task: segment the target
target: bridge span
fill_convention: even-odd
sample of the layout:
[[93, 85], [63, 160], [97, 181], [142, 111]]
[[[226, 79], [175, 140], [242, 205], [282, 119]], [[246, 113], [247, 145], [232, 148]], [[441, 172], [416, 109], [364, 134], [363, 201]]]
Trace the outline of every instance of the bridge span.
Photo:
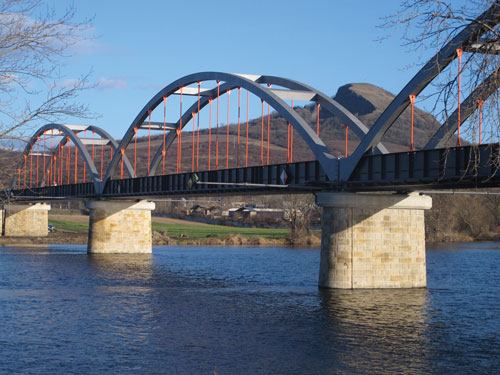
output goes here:
[[[84, 125], [47, 124], [34, 133], [23, 152], [9, 190], [3, 197], [5, 202], [2, 226], [4, 235], [47, 235], [47, 213], [50, 208], [45, 202], [63, 199], [83, 199], [90, 211], [88, 253], [151, 253], [151, 213], [155, 204], [147, 200], [162, 196], [184, 196], [193, 195], [315, 193], [318, 205], [323, 206], [322, 235], [319, 286], [329, 288], [401, 288], [426, 286], [424, 211], [432, 205], [430, 197], [413, 192], [420, 190], [499, 187], [499, 144], [473, 144], [461, 137], [460, 128], [474, 112], [482, 111], [482, 103], [499, 90], [500, 71], [496, 71], [482, 82], [460, 103], [446, 122], [437, 128], [424, 147], [416, 150], [413, 131], [413, 115], [415, 99], [442, 71], [463, 54], [488, 53], [489, 49], [481, 47], [485, 34], [500, 22], [500, 5], [496, 1], [489, 9], [465, 27], [419, 70], [370, 127], [329, 96], [301, 82], [276, 76], [205, 72], [192, 74], [178, 79], [164, 87], [143, 107], [118, 142], [100, 127]], [[392, 152], [382, 143], [383, 137], [408, 107], [412, 113], [407, 152]], [[328, 130], [320, 127], [320, 113], [329, 113], [341, 120], [345, 127], [345, 152], [338, 153], [338, 142]], [[258, 120], [249, 121], [250, 105], [256, 105], [262, 114]], [[307, 155], [297, 156], [297, 144], [300, 140], [309, 150]], [[313, 118], [297, 108], [297, 102], [306, 103]], [[147, 146], [147, 161], [140, 157], [140, 150]], [[271, 127], [271, 107], [275, 112]]]

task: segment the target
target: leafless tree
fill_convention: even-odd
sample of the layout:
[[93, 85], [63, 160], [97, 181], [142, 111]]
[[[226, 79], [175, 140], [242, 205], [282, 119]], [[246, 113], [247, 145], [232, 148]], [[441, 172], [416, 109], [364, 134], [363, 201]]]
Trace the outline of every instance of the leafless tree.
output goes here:
[[[461, 102], [484, 82], [489, 79], [494, 90], [490, 97], [482, 105], [482, 116], [483, 126], [488, 123], [488, 129], [483, 128], [482, 142], [497, 142], [500, 128], [500, 99], [497, 88], [500, 81], [499, 41], [500, 37], [499, 25], [493, 27], [475, 19], [492, 6], [500, 5], [498, 0], [467, 0], [463, 2], [448, 0], [404, 0], [399, 11], [385, 20], [383, 27], [402, 30], [402, 35], [403, 44], [412, 52], [418, 51], [422, 62], [425, 63], [432, 55], [436, 53], [467, 26], [471, 23], [478, 23], [486, 28], [486, 32], [473, 41], [468, 49], [463, 51], [461, 62]], [[440, 122], [446, 124], [449, 120], [458, 103], [458, 67], [456, 63], [445, 68], [433, 82], [431, 86], [419, 95], [420, 100], [433, 105], [433, 113]], [[478, 141], [479, 111], [475, 111], [474, 115], [462, 127], [462, 133], [470, 142]], [[474, 101], [471, 105], [478, 107], [480, 102]]]
[[88, 87], [87, 75], [74, 79], [62, 80], [60, 69], [65, 58], [69, 57], [70, 47], [77, 47], [79, 43], [89, 39], [90, 20], [76, 21], [75, 8], [69, 7], [61, 14], [50, 8], [41, 0], [2, 0], [0, 4], [0, 143], [1, 148], [20, 146], [19, 142], [42, 122], [58, 121], [73, 117], [89, 117], [88, 108], [74, 101], [80, 91]]
[[314, 216], [320, 216], [319, 211], [320, 209], [315, 203], [314, 195], [310, 194], [293, 194], [289, 195], [283, 195], [279, 197], [281, 207], [283, 208], [285, 217], [289, 224], [290, 234], [290, 238], [292, 242], [295, 242], [300, 235], [308, 234], [310, 230], [310, 225]]

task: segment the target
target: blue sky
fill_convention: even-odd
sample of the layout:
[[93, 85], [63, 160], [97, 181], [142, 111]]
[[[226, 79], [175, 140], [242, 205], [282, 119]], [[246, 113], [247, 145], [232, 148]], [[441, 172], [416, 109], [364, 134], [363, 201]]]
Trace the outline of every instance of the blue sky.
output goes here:
[[[417, 55], [407, 53], [394, 29], [392, 37], [381, 42], [377, 40], [388, 32], [377, 27], [383, 22], [382, 18], [398, 11], [399, 1], [392, 0], [377, 1], [369, 0], [318, 0], [313, 2], [290, 0], [267, 0], [171, 1], [165, 0], [137, 1], [86, 0], [75, 3], [78, 18], [94, 17], [91, 30], [95, 38], [84, 42], [74, 49], [62, 70], [65, 78], [74, 79], [91, 71], [91, 81], [99, 85], [80, 96], [79, 100], [100, 116], [97, 120], [83, 120], [105, 128], [115, 137], [120, 138], [143, 106], [162, 88], [179, 77], [201, 71], [216, 71], [283, 76], [304, 82], [333, 96], [341, 85], [354, 82], [370, 82], [396, 94], [417, 71], [418, 67], [404, 68], [416, 62]], [[68, 1], [53, 1], [57, 10], [63, 10]]]

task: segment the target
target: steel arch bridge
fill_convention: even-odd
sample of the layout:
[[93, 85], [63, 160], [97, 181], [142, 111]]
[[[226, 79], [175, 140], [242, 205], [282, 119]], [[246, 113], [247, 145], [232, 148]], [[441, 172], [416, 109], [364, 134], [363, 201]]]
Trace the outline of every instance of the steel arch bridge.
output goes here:
[[[500, 84], [499, 69], [489, 76], [459, 105], [447, 122], [437, 129], [423, 149], [415, 151], [413, 147], [409, 152], [391, 153], [381, 142], [382, 138], [406, 109], [414, 104], [414, 99], [452, 62], [463, 53], [497, 53], [485, 49], [480, 38], [500, 22], [500, 5], [496, 1], [489, 9], [468, 25], [431, 58], [398, 94], [370, 128], [335, 100], [306, 84], [282, 77], [211, 72], [196, 73], [178, 79], [163, 88], [147, 103], [132, 122], [119, 143], [104, 130], [95, 126], [48, 124], [38, 129], [27, 144], [10, 187], [9, 195], [15, 199], [43, 199], [62, 197], [116, 197], [179, 194], [243, 193], [252, 191], [262, 193], [290, 191], [297, 192], [316, 190], [411, 190], [423, 187], [438, 188], [484, 186], [498, 186], [497, 169], [492, 161], [500, 158], [497, 144], [445, 148], [460, 127], [478, 108], [478, 103], [485, 100], [498, 90]], [[321, 136], [319, 129], [320, 109], [337, 117], [359, 140], [359, 146], [350, 154], [337, 158], [327, 145], [329, 140]], [[248, 97], [251, 93], [262, 104], [260, 164], [248, 166]], [[270, 163], [269, 124], [270, 106], [284, 120], [287, 127], [286, 163]], [[236, 165], [229, 167], [230, 128], [229, 111], [230, 92], [238, 92], [238, 125]], [[206, 169], [199, 167], [201, 111], [208, 106], [210, 111], [208, 134], [208, 164]], [[147, 169], [143, 176], [139, 176], [136, 157], [139, 130], [148, 130], [148, 154]], [[219, 104], [221, 97], [227, 98], [226, 155], [221, 145], [220, 159], [226, 162], [219, 167]], [[241, 89], [247, 92], [245, 163], [240, 165]], [[316, 160], [293, 162], [293, 135], [295, 131], [305, 143]], [[183, 130], [192, 122], [191, 168], [182, 167]], [[315, 105], [317, 127], [302, 113], [294, 108], [294, 101], [311, 102]], [[168, 123], [166, 114], [167, 102], [180, 97], [179, 117]], [[217, 137], [214, 153], [211, 127], [213, 102], [217, 103]], [[160, 132], [160, 141], [151, 147], [151, 131]], [[163, 109], [163, 121], [152, 121], [152, 114]], [[165, 173], [165, 163], [177, 166], [176, 173]], [[266, 138], [265, 132], [264, 102], [268, 105]], [[183, 98], [194, 99], [183, 108]], [[78, 173], [78, 156], [83, 165]], [[36, 178], [32, 167], [36, 157]], [[175, 162], [167, 157], [175, 153]], [[201, 130], [202, 135], [208, 133], [206, 128]], [[92, 132], [92, 137], [87, 137], [87, 132]], [[85, 180], [88, 172], [90, 183]], [[47, 139], [52, 143], [48, 148]]]

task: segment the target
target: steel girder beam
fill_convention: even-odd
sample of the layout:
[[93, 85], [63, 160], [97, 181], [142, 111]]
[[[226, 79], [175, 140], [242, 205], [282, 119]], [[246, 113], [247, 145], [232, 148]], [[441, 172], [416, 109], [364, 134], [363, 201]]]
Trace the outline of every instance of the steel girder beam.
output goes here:
[[408, 83], [393, 100], [376, 121], [368, 133], [363, 139], [351, 156], [340, 160], [340, 180], [347, 181], [365, 153], [375, 147], [405, 109], [409, 106], [410, 102], [409, 95], [417, 95], [448, 65], [457, 57], [456, 49], [461, 48], [465, 48], [474, 42], [482, 35], [500, 22], [500, 5], [498, 1], [495, 1], [492, 6], [476, 19], [468, 25], [449, 42], [434, 56], [427, 62], [424, 66]]

